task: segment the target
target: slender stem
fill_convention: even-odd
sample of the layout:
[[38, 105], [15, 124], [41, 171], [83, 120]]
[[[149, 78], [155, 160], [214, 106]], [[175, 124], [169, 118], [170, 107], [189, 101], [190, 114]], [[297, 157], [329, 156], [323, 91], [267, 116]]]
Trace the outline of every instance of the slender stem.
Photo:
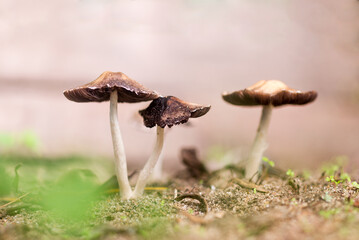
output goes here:
[[129, 199], [132, 193], [128, 178], [127, 169], [126, 157], [123, 143], [122, 139], [119, 125], [117, 109], [118, 101], [118, 97], [117, 90], [115, 90], [111, 93], [110, 100], [110, 121], [112, 138], [115, 158], [115, 169], [118, 182], [120, 190], [120, 193], [123, 199]]
[[[262, 156], [268, 145], [266, 141], [266, 137], [269, 124], [272, 110], [273, 106], [271, 105], [265, 105], [267, 106], [263, 106], [263, 108], [261, 118], [255, 139], [251, 148], [250, 153], [248, 157], [248, 161], [246, 167], [246, 173], [245, 178], [250, 179], [259, 171], [259, 169], [261, 162]], [[257, 174], [255, 178], [257, 178]], [[256, 181], [256, 179], [253, 180]]]
[[163, 182], [163, 158], [161, 153], [154, 168], [150, 177], [150, 182], [160, 181], [162, 180]]
[[136, 198], [142, 195], [146, 184], [148, 181], [151, 174], [156, 163], [157, 162], [162, 150], [164, 138], [164, 129], [159, 126], [157, 126], [157, 138], [156, 142], [155, 147], [150, 157], [146, 163], [140, 174], [134, 191], [131, 198]]

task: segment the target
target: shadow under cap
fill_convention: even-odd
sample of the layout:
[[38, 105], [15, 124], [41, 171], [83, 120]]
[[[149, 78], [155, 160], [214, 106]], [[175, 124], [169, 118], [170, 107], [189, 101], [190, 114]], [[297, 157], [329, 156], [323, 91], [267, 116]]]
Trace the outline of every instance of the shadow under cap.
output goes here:
[[157, 125], [163, 128], [166, 126], [171, 127], [175, 125], [186, 123], [190, 118], [196, 118], [200, 117], [204, 115], [209, 111], [211, 106], [205, 106], [186, 102], [182, 100], [172, 96], [165, 97], [161, 97], [154, 100], [151, 103], [146, 109], [139, 111], [144, 120], [144, 124], [146, 127], [151, 128]]
[[160, 95], [156, 92], [146, 88], [142, 85], [134, 80], [133, 80], [121, 72], [112, 72], [106, 71], [100, 75], [97, 79], [89, 83], [79, 87], [72, 89], [64, 91], [63, 93], [67, 99], [77, 102], [98, 102], [109, 101], [111, 92], [117, 89], [118, 95], [118, 102], [122, 102], [133, 103], [152, 100], [158, 98]]
[[236, 105], [247, 106], [268, 105], [279, 106], [287, 104], [297, 105], [301, 105], [309, 103], [315, 100], [317, 96], [317, 92], [313, 91], [301, 92], [301, 91], [290, 88], [282, 82], [277, 80], [262, 80], [248, 88], [230, 93], [223, 93], [222, 96], [224, 100], [232, 104]]

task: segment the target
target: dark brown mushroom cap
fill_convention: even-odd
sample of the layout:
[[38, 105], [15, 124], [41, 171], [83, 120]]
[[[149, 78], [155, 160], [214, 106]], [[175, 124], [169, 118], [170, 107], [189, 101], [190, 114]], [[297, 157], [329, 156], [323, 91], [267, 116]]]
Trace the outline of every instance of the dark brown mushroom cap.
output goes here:
[[210, 106], [204, 106], [196, 104], [186, 102], [177, 98], [172, 96], [166, 97], [161, 97], [154, 100], [151, 103], [146, 109], [139, 111], [140, 115], [143, 117], [145, 126], [151, 128], [157, 125], [163, 128], [166, 126], [170, 127], [187, 122], [189, 118], [197, 118], [202, 116], [206, 114], [210, 110]]
[[309, 103], [315, 100], [317, 96], [317, 92], [313, 91], [303, 92], [296, 90], [290, 88], [282, 82], [277, 80], [267, 80], [269, 81], [262, 80], [251, 86], [243, 90], [236, 91], [231, 93], [223, 93], [222, 96], [224, 100], [232, 104], [237, 105], [247, 106], [266, 105], [270, 104], [274, 106], [279, 106], [287, 104], [301, 105]]
[[98, 102], [107, 101], [110, 99], [110, 95], [112, 91], [117, 90], [118, 94], [118, 102], [125, 102], [132, 103], [152, 100], [158, 98], [159, 94], [154, 91], [148, 89], [143, 86], [137, 82], [133, 80], [121, 72], [110, 72], [108, 71], [103, 73], [95, 80], [89, 83], [79, 87], [72, 89], [64, 91], [63, 93], [67, 99], [77, 102]]

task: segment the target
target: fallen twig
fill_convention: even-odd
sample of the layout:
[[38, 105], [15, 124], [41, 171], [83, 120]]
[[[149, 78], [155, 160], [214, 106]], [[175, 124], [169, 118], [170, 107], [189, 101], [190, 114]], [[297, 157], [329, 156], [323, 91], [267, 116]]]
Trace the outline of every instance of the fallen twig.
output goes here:
[[23, 195], [5, 204], [1, 206], [0, 205], [0, 209], [2, 209], [10, 205], [11, 204], [16, 202], [20, 200], [30, 194], [30, 192], [26, 193]]
[[256, 189], [257, 192], [265, 193], [269, 192], [267, 191], [263, 188], [260, 186], [250, 182], [248, 182], [244, 180], [238, 178], [234, 178], [233, 180], [232, 178], [232, 182], [244, 188], [251, 189]]
[[1, 199], [0, 197], [0, 201], [2, 201], [9, 202], [14, 200], [18, 198], [12, 197], [2, 197]]
[[[148, 191], [164, 191], [168, 189], [167, 187], [145, 187], [145, 189], [143, 190]], [[105, 192], [107, 193], [115, 193], [119, 192], [119, 189], [110, 189]]]

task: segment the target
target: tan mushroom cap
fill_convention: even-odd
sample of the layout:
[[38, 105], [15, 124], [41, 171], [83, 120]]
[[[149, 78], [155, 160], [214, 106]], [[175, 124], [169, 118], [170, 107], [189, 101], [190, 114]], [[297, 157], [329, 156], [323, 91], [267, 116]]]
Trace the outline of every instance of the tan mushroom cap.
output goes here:
[[125, 102], [132, 103], [152, 100], [158, 98], [160, 95], [154, 91], [148, 89], [144, 87], [144, 86], [133, 80], [121, 72], [114, 72], [106, 71], [100, 75], [97, 79], [89, 83], [79, 87], [72, 89], [64, 91], [63, 93], [67, 99], [77, 102], [97, 102], [108, 101], [110, 98], [110, 93], [117, 89], [118, 95], [118, 102]]
[[171, 96], [161, 97], [154, 100], [151, 103], [146, 109], [139, 111], [140, 115], [143, 117], [145, 126], [151, 128], [157, 125], [163, 128], [166, 126], [171, 127], [175, 125], [186, 123], [190, 118], [196, 118], [200, 117], [204, 115], [209, 111], [211, 106], [205, 106], [197, 104], [191, 103], [186, 102], [178, 98]]
[[224, 100], [232, 104], [236, 105], [249, 106], [264, 105], [268, 105], [279, 106], [287, 104], [301, 105], [309, 103], [315, 100], [317, 96], [317, 92], [315, 91], [301, 92], [301, 91], [290, 88], [282, 82], [277, 80], [262, 80], [251, 86], [245, 89], [237, 91], [230, 93], [223, 93], [222, 96]]

